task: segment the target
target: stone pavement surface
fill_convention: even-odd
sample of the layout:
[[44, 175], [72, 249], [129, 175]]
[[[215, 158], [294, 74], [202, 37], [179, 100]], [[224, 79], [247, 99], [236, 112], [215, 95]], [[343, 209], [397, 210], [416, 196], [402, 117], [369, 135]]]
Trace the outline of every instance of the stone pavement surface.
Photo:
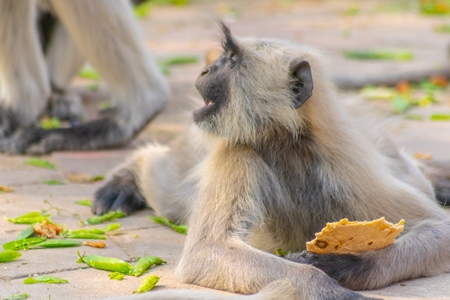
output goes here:
[[[217, 32], [211, 17], [218, 14], [229, 22], [236, 35], [268, 36], [289, 39], [319, 46], [330, 54], [333, 73], [337, 76], [371, 76], [390, 71], [412, 71], [445, 64], [449, 36], [435, 34], [432, 28], [446, 19], [423, 17], [411, 8], [412, 1], [347, 1], [236, 1], [223, 2], [213, 1], [196, 1], [185, 7], [162, 6], [154, 8], [149, 18], [140, 22], [149, 47], [158, 59], [177, 54], [190, 54], [202, 57], [206, 50], [218, 44], [214, 39]], [[143, 278], [126, 277], [123, 281], [110, 281], [108, 272], [87, 268], [77, 263], [76, 251], [120, 258], [131, 262], [143, 255], [156, 255], [168, 261], [167, 265], [155, 267], [151, 272], [162, 277], [156, 289], [173, 288], [201, 289], [197, 286], [178, 283], [173, 277], [173, 270], [181, 252], [184, 236], [149, 220], [151, 210], [145, 210], [117, 221], [123, 225], [117, 233], [109, 236], [104, 249], [96, 249], [87, 247], [32, 250], [26, 252], [16, 261], [0, 265], [0, 298], [17, 293], [29, 293], [32, 299], [95, 299], [130, 295]], [[70, 183], [63, 185], [49, 186], [43, 182], [52, 179], [68, 182], [67, 176], [71, 173], [106, 174], [129, 154], [133, 148], [149, 141], [156, 140], [165, 143], [181, 132], [183, 120], [189, 119], [193, 105], [191, 99], [196, 95], [192, 84], [204, 63], [172, 67], [168, 79], [174, 93], [165, 111], [130, 145], [122, 149], [88, 152], [62, 152], [43, 157], [57, 165], [56, 171], [29, 166], [24, 163], [27, 157], [0, 155], [0, 185], [14, 186], [15, 192], [0, 195], [0, 215], [14, 217], [26, 213], [50, 208], [44, 200], [71, 213], [52, 211], [52, 221], [66, 225], [72, 229], [80, 227], [80, 221], [70, 214], [78, 214], [82, 220], [91, 216], [89, 208], [74, 204], [77, 200], [92, 198], [95, 191], [103, 183], [85, 184]], [[411, 153], [420, 152], [430, 153], [434, 158], [450, 160], [450, 122], [414, 121], [405, 120], [402, 116], [389, 116], [386, 120], [388, 130], [397, 143]], [[450, 273], [432, 277], [408, 281], [379, 290], [363, 293], [390, 299], [450, 299]], [[411, 48], [415, 55], [414, 61], [401, 63], [353, 61], [340, 57], [340, 50], [349, 48], [382, 47], [380, 46]], [[69, 280], [67, 285], [23, 285], [23, 279], [38, 274], [54, 275]], [[14, 225], [0, 218], [0, 244], [14, 239], [27, 225]], [[449, 92], [440, 104], [418, 111], [425, 114], [435, 111], [448, 111]], [[86, 104], [92, 111], [96, 106], [93, 96], [86, 92]], [[385, 115], [386, 111], [383, 107], [371, 105], [369, 109]], [[355, 14], [347, 13], [357, 5], [359, 12]]]

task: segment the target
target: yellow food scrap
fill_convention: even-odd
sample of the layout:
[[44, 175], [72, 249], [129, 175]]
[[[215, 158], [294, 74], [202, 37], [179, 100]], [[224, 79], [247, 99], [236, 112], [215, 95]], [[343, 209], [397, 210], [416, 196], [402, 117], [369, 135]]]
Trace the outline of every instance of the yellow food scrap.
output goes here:
[[404, 229], [404, 220], [402, 219], [399, 223], [395, 224], [388, 222], [383, 217], [374, 221], [352, 222], [345, 218], [337, 222], [327, 223], [320, 233], [316, 233], [316, 239], [306, 243], [306, 247], [307, 251], [314, 252], [320, 254], [351, 254], [382, 249], [393, 243], [395, 239]]
[[97, 248], [104, 248], [106, 245], [107, 244], [101, 241], [85, 241], [84, 243], [83, 241], [83, 245], [92, 247]]
[[7, 193], [15, 191], [14, 190], [14, 188], [9, 186], [4, 186], [0, 185], [0, 191], [3, 192]]
[[45, 220], [41, 223], [36, 223], [33, 227], [34, 232], [40, 236], [44, 236], [48, 238], [53, 238], [61, 233], [63, 230], [62, 228], [54, 224], [48, 223], [48, 220]]
[[432, 159], [432, 155], [428, 153], [424, 153], [418, 152], [414, 154], [414, 157], [419, 160], [430, 160]]

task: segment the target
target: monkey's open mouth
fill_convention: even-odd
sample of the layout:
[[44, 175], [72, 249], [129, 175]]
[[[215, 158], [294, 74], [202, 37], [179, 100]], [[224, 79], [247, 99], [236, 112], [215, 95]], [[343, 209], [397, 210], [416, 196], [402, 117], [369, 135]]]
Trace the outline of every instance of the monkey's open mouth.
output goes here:
[[214, 115], [217, 111], [218, 107], [217, 103], [214, 102], [207, 98], [203, 98], [205, 105], [202, 107], [194, 111], [193, 116], [194, 114], [194, 119], [195, 123], [201, 122], [202, 121], [207, 117], [211, 115]]

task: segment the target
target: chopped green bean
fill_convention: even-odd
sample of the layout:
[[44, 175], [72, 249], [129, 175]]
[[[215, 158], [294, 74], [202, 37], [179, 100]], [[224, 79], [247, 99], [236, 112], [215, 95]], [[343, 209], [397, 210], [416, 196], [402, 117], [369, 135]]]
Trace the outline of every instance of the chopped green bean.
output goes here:
[[24, 284], [47, 283], [45, 284], [55, 284], [68, 283], [68, 281], [64, 279], [52, 276], [44, 275], [43, 276], [31, 277], [24, 279]]
[[93, 200], [89, 199], [83, 199], [85, 200], [81, 200], [74, 202], [77, 204], [84, 206], [90, 207], [92, 206]]
[[158, 282], [160, 278], [161, 277], [159, 277], [155, 275], [149, 275], [142, 280], [141, 284], [137, 290], [133, 291], [133, 293], [143, 293], [152, 290], [154, 287]]
[[106, 237], [103, 235], [93, 233], [85, 232], [76, 232], [78, 233], [69, 232], [68, 234], [67, 232], [67, 237], [77, 239], [93, 239], [106, 240]]
[[45, 220], [49, 220], [50, 215], [48, 214], [44, 214], [44, 215], [39, 212], [31, 212], [26, 214], [25, 214], [15, 218], [9, 218], [5, 217], [6, 220], [13, 223], [18, 224], [31, 224], [43, 222]]
[[115, 219], [117, 218], [121, 218], [125, 217], [125, 214], [124, 213], [120, 211], [115, 211], [117, 212], [109, 212], [101, 216], [92, 217], [85, 220], [85, 223], [91, 225], [100, 224], [106, 221], [110, 221]]
[[174, 222], [163, 217], [159, 216], [160, 217], [148, 217], [151, 219], [155, 222], [159, 224], [168, 226], [179, 233], [183, 234], [187, 234], [187, 229], [188, 231], [187, 225], [182, 225], [184, 224], [177, 225], [173, 223]]
[[52, 240], [47, 240], [43, 242], [29, 247], [30, 249], [43, 248], [53, 248], [68, 247], [72, 247], [81, 246], [83, 242], [79, 241], [66, 239], [50, 239]]
[[79, 258], [77, 262], [83, 262], [94, 268], [114, 272], [119, 272], [124, 274], [128, 274], [132, 271], [132, 267], [129, 263], [119, 259], [110, 257], [106, 257], [97, 255], [88, 255], [90, 256], [82, 255], [82, 257], [78, 251], [78, 258]]
[[3, 300], [21, 300], [25, 299], [29, 297], [29, 294], [13, 294], [15, 295], [8, 296], [3, 298]]
[[377, 60], [385, 60], [387, 59], [403, 61], [410, 60], [413, 58], [412, 52], [407, 50], [392, 50], [386, 49], [388, 50], [379, 49], [381, 50], [345, 50], [343, 53], [345, 57], [354, 59]]
[[56, 180], [48, 180], [43, 182], [46, 184], [49, 185], [65, 185], [66, 183], [62, 181]]
[[119, 272], [115, 272], [111, 273], [108, 275], [111, 280], [122, 280], [124, 278], [124, 274]]
[[159, 265], [163, 264], [167, 262], [158, 257], [154, 256], [147, 256], [140, 258], [134, 266], [131, 272], [134, 276], [140, 276], [153, 265]]
[[102, 229], [105, 233], [108, 232], [110, 232], [118, 229], [122, 226], [121, 225], [120, 223], [113, 223], [111, 224], [110, 224], [106, 226]]
[[4, 250], [26, 250], [31, 246], [44, 242], [47, 239], [43, 238], [37, 237], [36, 238], [32, 237], [33, 238], [28, 238], [20, 240], [16, 240], [9, 242], [6, 243], [2, 246]]
[[25, 164], [38, 167], [45, 168], [49, 169], [56, 170], [56, 166], [51, 163], [48, 161], [42, 159], [34, 158], [30, 158], [25, 161]]
[[79, 229], [71, 230], [64, 233], [67, 234], [72, 234], [85, 233], [89, 233], [101, 235], [105, 234], [105, 231], [101, 229], [97, 228], [81, 228], [83, 229]]
[[0, 251], [0, 263], [3, 263], [12, 261], [20, 257], [21, 255], [21, 253], [17, 251], [9, 250], [5, 250], [7, 251]]
[[33, 226], [31, 226], [29, 227], [24, 230], [17, 236], [16, 240], [22, 240], [30, 237], [34, 234], [34, 230]]

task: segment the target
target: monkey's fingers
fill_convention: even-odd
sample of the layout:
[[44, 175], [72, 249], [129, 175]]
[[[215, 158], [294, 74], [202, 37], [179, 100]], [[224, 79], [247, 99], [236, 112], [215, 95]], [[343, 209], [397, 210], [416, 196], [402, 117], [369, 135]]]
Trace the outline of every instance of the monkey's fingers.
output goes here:
[[[363, 256], [355, 255], [339, 255], [317, 254], [312, 252], [304, 251], [300, 253], [289, 253], [284, 257], [288, 260], [299, 263], [312, 265], [320, 269], [332, 278], [338, 281], [342, 285], [348, 288], [356, 288], [352, 286], [347, 285], [351, 276], [353, 278], [364, 277], [365, 272], [371, 268], [370, 261], [366, 261]], [[353, 281], [353, 284], [357, 285], [357, 281]]]
[[107, 182], [107, 184], [97, 191], [95, 195], [95, 200], [91, 210], [93, 214], [101, 215], [110, 211], [121, 211], [128, 215], [138, 210], [146, 207], [147, 205], [146, 201], [140, 192], [135, 176], [131, 171], [124, 170], [115, 174], [112, 179]]

